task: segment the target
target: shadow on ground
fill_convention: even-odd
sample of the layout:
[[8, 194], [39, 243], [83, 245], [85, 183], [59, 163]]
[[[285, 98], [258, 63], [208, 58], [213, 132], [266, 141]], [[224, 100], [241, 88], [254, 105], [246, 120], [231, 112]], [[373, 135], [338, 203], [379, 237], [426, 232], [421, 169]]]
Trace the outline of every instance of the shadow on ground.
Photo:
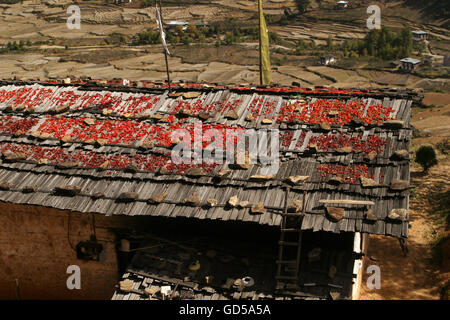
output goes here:
[[[410, 198], [410, 216], [412, 220], [410, 224], [409, 235], [407, 242], [409, 253], [405, 257], [402, 251], [399, 242], [396, 238], [388, 238], [374, 235], [370, 236], [366, 267], [371, 264], [380, 266], [381, 276], [381, 288], [371, 290], [365, 285], [370, 274], [364, 273], [361, 291], [361, 299], [373, 300], [386, 299], [415, 299], [419, 300], [438, 299], [443, 297], [442, 292], [445, 285], [450, 280], [450, 276], [448, 263], [450, 254], [448, 242], [442, 240], [448, 233], [448, 214], [450, 207], [450, 179], [449, 166], [443, 165], [431, 169], [428, 175], [420, 171], [411, 171], [411, 184], [416, 186]], [[442, 242], [441, 259], [436, 259], [436, 244]]]
[[439, 289], [436, 285], [435, 273], [438, 269], [432, 266], [429, 260], [431, 256], [431, 251], [428, 245], [409, 240], [408, 243], [409, 254], [405, 258], [397, 239], [377, 236], [371, 236], [369, 245], [367, 265], [376, 265], [380, 267], [381, 275], [381, 289], [377, 289], [369, 290], [366, 285], [367, 279], [370, 274], [364, 274], [363, 281], [361, 299], [373, 300], [371, 299], [385, 299], [389, 300], [394, 299], [416, 299], [420, 300], [429, 299], [439, 299]]

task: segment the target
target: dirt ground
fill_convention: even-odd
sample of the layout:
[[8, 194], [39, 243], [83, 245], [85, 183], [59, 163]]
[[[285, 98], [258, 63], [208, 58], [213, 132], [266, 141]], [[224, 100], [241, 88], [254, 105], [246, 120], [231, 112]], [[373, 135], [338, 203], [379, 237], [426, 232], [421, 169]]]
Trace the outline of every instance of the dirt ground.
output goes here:
[[439, 106], [446, 106], [450, 105], [450, 94], [440, 93], [427, 93], [424, 98], [422, 102], [423, 104], [428, 106], [432, 105]]
[[[373, 264], [379, 266], [381, 271], [381, 289], [369, 290], [365, 284], [369, 275], [364, 273], [360, 298], [364, 300], [398, 299], [407, 300], [432, 300], [441, 299], [442, 289], [446, 284], [450, 284], [450, 240], [442, 246], [442, 261], [437, 262], [432, 248], [434, 243], [442, 237], [448, 237], [450, 233], [449, 227], [436, 212], [445, 208], [450, 196], [450, 160], [448, 155], [438, 153], [439, 165], [430, 169], [429, 173], [425, 175], [416, 163], [412, 162], [411, 177], [411, 185], [415, 186], [410, 196], [410, 213], [411, 221], [407, 243], [409, 251], [407, 257], [403, 254], [397, 239], [377, 236], [371, 236], [367, 256], [367, 266]], [[450, 136], [450, 118], [442, 115], [443, 110], [436, 107], [427, 109], [418, 108], [414, 109], [412, 120], [414, 127], [429, 131], [433, 136], [413, 139], [411, 150], [414, 151], [420, 144], [427, 143], [435, 144]], [[443, 98], [447, 97], [439, 94], [427, 94], [424, 100], [424, 104], [445, 105], [449, 102]], [[445, 129], [438, 131], [431, 129], [437, 125], [442, 127], [445, 123], [447, 125]]]
[[[441, 287], [450, 280], [450, 273], [447, 265], [438, 266], [433, 263], [431, 244], [439, 232], [438, 228], [433, 223], [433, 217], [429, 214], [430, 209], [426, 202], [420, 196], [417, 200], [414, 196], [410, 203], [411, 226], [407, 242], [409, 254], [404, 257], [398, 239], [375, 236], [370, 237], [368, 256], [368, 265], [374, 264], [379, 266], [381, 271], [381, 289], [369, 290], [366, 285], [368, 274], [364, 274], [361, 295], [361, 299], [365, 300], [396, 299], [409, 300], [440, 299]], [[448, 186], [450, 179], [450, 166], [446, 165], [431, 169], [430, 174], [426, 176], [421, 176], [421, 169], [414, 168], [412, 175], [412, 184], [417, 186], [416, 192], [425, 196], [436, 183], [444, 183]], [[447, 249], [447, 255], [450, 254]]]

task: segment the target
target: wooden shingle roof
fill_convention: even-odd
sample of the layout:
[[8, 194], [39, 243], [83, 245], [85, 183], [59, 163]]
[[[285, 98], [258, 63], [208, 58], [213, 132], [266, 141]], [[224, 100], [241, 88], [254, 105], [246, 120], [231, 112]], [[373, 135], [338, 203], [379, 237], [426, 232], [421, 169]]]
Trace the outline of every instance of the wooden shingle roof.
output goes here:
[[[230, 87], [180, 84], [170, 92], [163, 86], [146, 84], [145, 88], [90, 84], [70, 85], [10, 82], [0, 82], [0, 147], [2, 154], [0, 171], [0, 201], [37, 205], [82, 212], [93, 212], [108, 215], [132, 215], [178, 217], [223, 220], [236, 220], [276, 226], [280, 225], [284, 208], [285, 186], [290, 185], [291, 191], [288, 201], [301, 200], [306, 204], [302, 228], [335, 232], [362, 232], [407, 237], [408, 215], [397, 221], [389, 220], [388, 215], [392, 209], [408, 209], [408, 187], [392, 188], [392, 180], [409, 181], [409, 146], [412, 132], [410, 124], [411, 104], [418, 96], [410, 92], [345, 90], [341, 89], [265, 88]], [[235, 130], [239, 133], [246, 129], [279, 129], [280, 169], [271, 179], [256, 179], [261, 173], [261, 164], [251, 164], [247, 170], [233, 170], [227, 164], [197, 165], [175, 165], [171, 160], [171, 133], [180, 128], [190, 130], [200, 121], [204, 129]], [[332, 221], [325, 213], [323, 199], [372, 201], [376, 205], [339, 204], [346, 209], [342, 221]], [[74, 194], [62, 194], [55, 189], [62, 186], [76, 186], [80, 189]], [[289, 177], [308, 176], [307, 180], [297, 185], [286, 183]], [[265, 213], [253, 215], [250, 208], [260, 202], [264, 204]], [[228, 200], [235, 195], [246, 205], [230, 207]], [[162, 193], [167, 194], [161, 202], [149, 201], [151, 197]], [[136, 195], [123, 201], [126, 192]], [[191, 196], [198, 198], [196, 202], [184, 201]], [[211, 206], [210, 199], [216, 199], [215, 205]], [[374, 182], [369, 186], [365, 185], [369, 180]]]

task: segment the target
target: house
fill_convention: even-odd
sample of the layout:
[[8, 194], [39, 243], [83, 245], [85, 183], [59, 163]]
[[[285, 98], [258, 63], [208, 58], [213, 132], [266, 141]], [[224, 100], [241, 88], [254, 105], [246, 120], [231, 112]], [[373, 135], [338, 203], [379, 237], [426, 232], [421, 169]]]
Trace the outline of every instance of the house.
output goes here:
[[408, 72], [414, 71], [417, 66], [418, 65], [419, 65], [421, 61], [417, 59], [409, 58], [405, 58], [400, 60], [401, 64], [401, 70]]
[[418, 41], [428, 40], [429, 34], [427, 32], [420, 30], [415, 30], [417, 31], [412, 31], [413, 40]]
[[320, 63], [321, 65], [325, 65], [334, 64], [336, 61], [336, 57], [332, 55], [324, 55], [320, 57]]
[[176, 21], [171, 21], [167, 23], [166, 24], [167, 29], [173, 29], [177, 27], [181, 26], [183, 31], [186, 30], [189, 24], [188, 22]]
[[347, 8], [349, 4], [348, 1], [339, 1], [336, 3], [336, 7], [339, 9], [342, 9]]
[[[224, 86], [193, 83], [174, 84], [169, 94], [166, 83], [132, 83], [128, 86], [118, 86], [116, 81], [79, 81], [75, 79], [69, 84], [40, 82], [0, 81], [0, 262], [0, 299], [24, 298], [85, 299], [268, 299], [357, 299], [366, 262], [364, 255], [369, 245], [368, 234], [396, 237], [404, 247], [408, 233], [410, 117], [412, 101], [422, 98], [415, 93], [377, 90], [318, 88]], [[196, 153], [212, 161], [179, 163], [173, 153], [177, 146], [189, 146], [197, 124], [203, 136], [211, 138], [209, 128], [220, 135], [229, 129], [237, 139], [226, 139], [243, 157], [242, 161], [231, 163], [219, 161], [226, 156], [208, 145], [194, 145]], [[266, 173], [268, 153], [245, 152], [238, 143], [247, 133], [260, 128], [271, 129], [262, 140], [279, 147], [273, 158], [278, 167], [273, 173]], [[81, 289], [68, 289], [69, 266], [78, 266], [81, 271]], [[174, 140], [171, 134], [181, 129], [183, 134]]]

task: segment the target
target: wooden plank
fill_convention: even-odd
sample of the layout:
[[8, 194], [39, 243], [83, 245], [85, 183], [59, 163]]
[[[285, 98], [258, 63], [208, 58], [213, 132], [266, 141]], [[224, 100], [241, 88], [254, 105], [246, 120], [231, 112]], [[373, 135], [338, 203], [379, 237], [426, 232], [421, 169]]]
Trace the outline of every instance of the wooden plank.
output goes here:
[[281, 246], [298, 246], [298, 244], [299, 243], [295, 242], [280, 241], [277, 243]]
[[375, 205], [375, 203], [373, 201], [361, 200], [340, 199], [334, 199], [336, 200], [330, 199], [323, 199], [318, 201], [320, 202], [318, 203], [325, 204], [339, 204], [358, 205]]
[[197, 285], [192, 283], [183, 282], [179, 280], [175, 279], [168, 278], [162, 277], [152, 274], [147, 273], [145, 272], [128, 269], [127, 271], [137, 275], [141, 275], [142, 276], [147, 277], [158, 280], [158, 281], [167, 282], [174, 284], [174, 285], [179, 284], [179, 286], [182, 286], [194, 289], [198, 286]]

